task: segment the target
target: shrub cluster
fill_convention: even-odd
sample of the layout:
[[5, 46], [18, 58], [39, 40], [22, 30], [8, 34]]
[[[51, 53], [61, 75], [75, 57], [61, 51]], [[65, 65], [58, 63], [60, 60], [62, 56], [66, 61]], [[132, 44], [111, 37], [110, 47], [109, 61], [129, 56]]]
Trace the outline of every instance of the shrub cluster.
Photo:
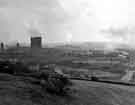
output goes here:
[[17, 76], [21, 76], [25, 78], [25, 77], [29, 78], [28, 77], [34, 78], [28, 81], [34, 84], [42, 86], [43, 88], [44, 89], [49, 92], [54, 94], [58, 94], [61, 95], [66, 93], [68, 88], [72, 85], [71, 81], [67, 78], [62, 75], [59, 74], [55, 72], [51, 72], [53, 71], [51, 69], [49, 73], [47, 69], [47, 72], [37, 71], [32, 71], [28, 69], [28, 67], [19, 62], [14, 63], [7, 61], [0, 61], [0, 69], [1, 67], [0, 73], [6, 73]]

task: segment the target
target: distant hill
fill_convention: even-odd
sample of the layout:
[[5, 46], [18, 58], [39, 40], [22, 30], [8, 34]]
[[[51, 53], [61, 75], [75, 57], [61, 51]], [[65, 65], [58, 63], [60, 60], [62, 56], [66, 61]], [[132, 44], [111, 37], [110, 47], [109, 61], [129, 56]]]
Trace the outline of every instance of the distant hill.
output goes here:
[[131, 47], [126, 44], [117, 43], [103, 42], [87, 42], [83, 43], [79, 43], [65, 44], [57, 45], [53, 47], [62, 49], [77, 50], [90, 50], [88, 49], [95, 50], [111, 50], [109, 51], [113, 50], [111, 51], [118, 49], [133, 49]]

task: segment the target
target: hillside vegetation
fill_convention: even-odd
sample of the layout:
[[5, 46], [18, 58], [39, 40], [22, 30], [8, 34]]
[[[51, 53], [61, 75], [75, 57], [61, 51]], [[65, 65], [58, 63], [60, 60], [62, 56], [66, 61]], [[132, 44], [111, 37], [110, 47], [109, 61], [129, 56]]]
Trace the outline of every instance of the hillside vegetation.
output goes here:
[[134, 89], [135, 87], [127, 87], [123, 86], [106, 84], [100, 83], [91, 82], [79, 81], [72, 81], [74, 85], [72, 87], [72, 91], [69, 95], [63, 96], [48, 93], [46, 90], [39, 85], [35, 85], [30, 83], [23, 78], [6, 74], [0, 74], [0, 78], [3, 78], [3, 80], [0, 80], [0, 105], [134, 105], [135, 101], [135, 93]]

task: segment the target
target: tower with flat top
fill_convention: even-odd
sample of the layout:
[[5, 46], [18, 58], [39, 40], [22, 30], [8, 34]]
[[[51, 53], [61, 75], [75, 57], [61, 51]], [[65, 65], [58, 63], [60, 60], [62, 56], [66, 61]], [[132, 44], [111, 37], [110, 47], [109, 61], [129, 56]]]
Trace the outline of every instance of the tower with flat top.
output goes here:
[[31, 48], [42, 48], [42, 39], [39, 35], [38, 37], [31, 37]]

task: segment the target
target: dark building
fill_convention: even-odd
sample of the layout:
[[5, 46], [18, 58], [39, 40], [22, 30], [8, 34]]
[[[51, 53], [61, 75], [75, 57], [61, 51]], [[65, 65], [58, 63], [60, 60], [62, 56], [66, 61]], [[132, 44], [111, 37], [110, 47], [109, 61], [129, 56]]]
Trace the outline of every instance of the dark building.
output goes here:
[[20, 46], [19, 42], [17, 42], [16, 45], [17, 48], [21, 47]]
[[4, 50], [4, 45], [3, 41], [0, 45], [1, 46], [1, 50]]
[[42, 48], [42, 38], [40, 37], [31, 37], [31, 48]]

